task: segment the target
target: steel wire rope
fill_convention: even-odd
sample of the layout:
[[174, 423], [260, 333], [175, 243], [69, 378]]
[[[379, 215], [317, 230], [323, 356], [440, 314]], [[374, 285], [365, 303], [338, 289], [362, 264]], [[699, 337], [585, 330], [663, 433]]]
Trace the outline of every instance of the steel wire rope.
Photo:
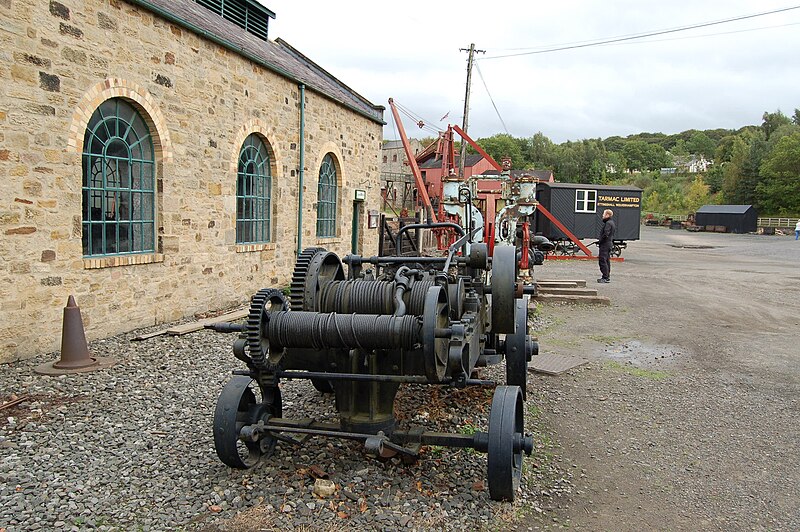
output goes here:
[[713, 21], [694, 24], [673, 28], [607, 38], [596, 39], [596, 40], [579, 42], [578, 44], [556, 45], [549, 47], [535, 49], [531, 51], [500, 55], [481, 57], [481, 61], [495, 59], [548, 53], [603, 45], [608, 44], [641, 39], [648, 37], [685, 31], [759, 17], [793, 10], [800, 9], [800, 5], [779, 9]]
[[510, 134], [506, 125], [489, 90], [480, 68], [476, 62], [475, 67], [487, 93], [494, 109], [506, 133], [510, 135]]

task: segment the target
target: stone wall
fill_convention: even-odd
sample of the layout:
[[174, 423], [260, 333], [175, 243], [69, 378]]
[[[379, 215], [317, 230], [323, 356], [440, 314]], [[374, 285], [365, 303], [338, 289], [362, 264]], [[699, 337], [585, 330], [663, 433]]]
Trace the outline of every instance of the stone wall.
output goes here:
[[[71, 293], [81, 308], [89, 340], [185, 317], [197, 312], [244, 304], [259, 287], [288, 285], [296, 253], [300, 139], [298, 86], [226, 49], [121, 0], [0, 1], [0, 141], [0, 363], [59, 349], [62, 309]], [[83, 259], [81, 239], [81, 152], [85, 127], [98, 104], [109, 97], [125, 97], [147, 119], [157, 150], [157, 210], [158, 248], [155, 254]], [[354, 189], [367, 190], [366, 209], [380, 205], [380, 174], [381, 126], [311, 90], [306, 90], [306, 139], [302, 247], [320, 245], [344, 255], [350, 251]], [[259, 133], [271, 149], [273, 184], [272, 243], [246, 246], [235, 245], [237, 159], [243, 140], [251, 133]], [[337, 238], [321, 240], [315, 237], [318, 169], [326, 152], [335, 156], [340, 183]], [[365, 254], [375, 254], [378, 237], [362, 217], [360, 247]]]

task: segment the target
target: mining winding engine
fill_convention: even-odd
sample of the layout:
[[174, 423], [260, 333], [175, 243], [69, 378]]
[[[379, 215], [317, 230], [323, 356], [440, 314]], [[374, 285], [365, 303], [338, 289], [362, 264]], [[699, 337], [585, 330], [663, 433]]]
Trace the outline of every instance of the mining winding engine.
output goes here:
[[[253, 467], [261, 456], [270, 455], [278, 441], [301, 444], [311, 436], [346, 438], [363, 442], [367, 452], [385, 458], [397, 455], [413, 461], [424, 444], [468, 448], [488, 453], [488, 488], [492, 500], [512, 500], [521, 477], [523, 453], [531, 454], [533, 439], [524, 432], [524, 405], [528, 361], [538, 352], [538, 345], [528, 333], [528, 296], [535, 288], [518, 282], [519, 258], [514, 246], [497, 245], [491, 258], [484, 243], [469, 243], [476, 230], [468, 234], [456, 224], [442, 222], [406, 226], [403, 230], [450, 228], [461, 236], [443, 257], [369, 257], [349, 255], [343, 259], [321, 248], [309, 248], [300, 254], [294, 270], [289, 299], [278, 289], [262, 289], [252, 298], [247, 325], [228, 325], [226, 329], [240, 332], [233, 354], [248, 367], [236, 372], [220, 394], [214, 416], [214, 441], [218, 457], [231, 468]], [[486, 432], [466, 434], [436, 432], [398, 427], [393, 410], [395, 397], [402, 383], [460, 387], [491, 384], [474, 378], [476, 368], [505, 361], [506, 383], [495, 388]], [[339, 424], [283, 417], [280, 379], [309, 379], [319, 391], [334, 393]]]

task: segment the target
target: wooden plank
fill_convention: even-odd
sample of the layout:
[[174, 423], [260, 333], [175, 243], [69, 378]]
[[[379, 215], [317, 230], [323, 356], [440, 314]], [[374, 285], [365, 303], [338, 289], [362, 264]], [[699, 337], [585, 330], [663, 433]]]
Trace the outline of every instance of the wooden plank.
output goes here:
[[176, 326], [166, 330], [166, 333], [170, 335], [181, 335], [203, 329], [206, 324], [235, 321], [249, 315], [249, 309], [241, 309], [225, 314], [211, 318], [204, 319], [199, 321]]
[[530, 371], [551, 375], [558, 375], [570, 369], [572, 369], [588, 362], [588, 360], [572, 356], [549, 353], [536, 356], [534, 356], [529, 366]]
[[131, 339], [133, 341], [141, 341], [158, 336], [166, 334], [168, 329], [162, 329], [156, 331], [139, 335]]

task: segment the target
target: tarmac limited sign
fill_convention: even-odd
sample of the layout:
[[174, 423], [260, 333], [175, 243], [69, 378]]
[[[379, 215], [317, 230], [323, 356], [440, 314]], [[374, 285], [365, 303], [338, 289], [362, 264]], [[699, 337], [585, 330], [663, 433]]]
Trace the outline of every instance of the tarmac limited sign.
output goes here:
[[640, 208], [640, 198], [635, 196], [622, 196], [600, 195], [598, 197], [598, 206], [605, 207], [625, 207]]

